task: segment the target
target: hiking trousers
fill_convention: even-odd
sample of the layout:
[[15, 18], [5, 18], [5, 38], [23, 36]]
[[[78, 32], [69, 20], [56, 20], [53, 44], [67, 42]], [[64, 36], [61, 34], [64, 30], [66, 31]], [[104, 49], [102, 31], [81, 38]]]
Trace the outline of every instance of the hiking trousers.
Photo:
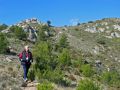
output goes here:
[[24, 75], [24, 80], [28, 79], [27, 78], [27, 76], [30, 66], [31, 66], [30, 62], [29, 64], [25, 63], [23, 65], [22, 63]]

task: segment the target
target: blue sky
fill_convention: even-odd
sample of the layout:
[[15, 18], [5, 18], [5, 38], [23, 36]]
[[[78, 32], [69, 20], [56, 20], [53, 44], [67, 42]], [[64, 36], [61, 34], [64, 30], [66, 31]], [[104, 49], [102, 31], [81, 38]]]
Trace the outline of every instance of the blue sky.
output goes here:
[[120, 18], [120, 0], [0, 0], [0, 23], [13, 24], [14, 24], [22, 20], [29, 18], [35, 17], [42, 21], [42, 22], [46, 22], [47, 20], [51, 20], [52, 24], [53, 25], [57, 26], [70, 25], [77, 21], [80, 21], [80, 23], [85, 22], [87, 22], [93, 20], [93, 21], [99, 19], [105, 18], [114, 17]]

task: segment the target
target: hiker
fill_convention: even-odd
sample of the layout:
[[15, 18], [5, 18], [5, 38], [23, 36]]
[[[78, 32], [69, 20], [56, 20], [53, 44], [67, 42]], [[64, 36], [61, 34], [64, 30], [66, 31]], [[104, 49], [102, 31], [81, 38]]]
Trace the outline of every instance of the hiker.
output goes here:
[[27, 75], [32, 62], [33, 62], [32, 54], [29, 50], [29, 47], [27, 46], [25, 46], [23, 51], [19, 54], [19, 58], [21, 62], [22, 67], [23, 65], [24, 76], [24, 80], [26, 83], [27, 79]]

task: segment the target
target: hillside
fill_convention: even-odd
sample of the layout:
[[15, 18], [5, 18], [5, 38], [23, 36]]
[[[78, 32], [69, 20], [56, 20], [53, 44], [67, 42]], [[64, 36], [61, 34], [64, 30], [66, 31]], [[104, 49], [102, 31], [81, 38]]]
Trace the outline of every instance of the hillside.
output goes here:
[[[80, 81], [85, 79], [89, 79], [99, 84], [100, 88], [102, 88], [102, 90], [120, 90], [120, 34], [120, 19], [118, 18], [105, 18], [101, 20], [94, 21], [90, 21], [87, 23], [82, 23], [78, 25], [74, 26], [55, 27], [47, 24], [50, 24], [48, 23], [43, 23], [38, 20], [35, 18], [31, 19], [28, 19], [16, 24], [13, 26], [6, 26], [6, 28], [2, 28], [1, 33], [3, 33], [6, 37], [9, 43], [8, 47], [9, 47], [10, 51], [8, 54], [4, 53], [0, 54], [0, 74], [1, 72], [0, 79], [0, 90], [23, 90], [25, 89], [21, 87], [21, 83], [23, 82], [22, 77], [22, 68], [19, 61], [17, 56], [23, 49], [24, 45], [28, 44], [33, 53], [34, 57], [34, 62], [32, 67], [31, 68], [31, 73], [32, 75], [34, 71], [35, 76], [33, 82], [42, 83], [47, 81], [50, 82], [55, 89], [53, 90], [75, 90], [79, 87], [79, 83]], [[27, 37], [21, 38], [21, 36], [23, 37], [24, 34]], [[22, 32], [16, 32], [20, 30], [22, 30]], [[38, 68], [36, 70], [34, 66]], [[41, 63], [43, 64], [38, 64]], [[95, 89], [98, 90], [100, 89]]]

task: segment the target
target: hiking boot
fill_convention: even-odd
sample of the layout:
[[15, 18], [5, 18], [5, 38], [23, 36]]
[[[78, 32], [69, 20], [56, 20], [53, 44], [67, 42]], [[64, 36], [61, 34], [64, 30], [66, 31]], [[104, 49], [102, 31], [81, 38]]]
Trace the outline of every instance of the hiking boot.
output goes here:
[[27, 82], [28, 81], [27, 77], [25, 80], [24, 78], [24, 82]]

